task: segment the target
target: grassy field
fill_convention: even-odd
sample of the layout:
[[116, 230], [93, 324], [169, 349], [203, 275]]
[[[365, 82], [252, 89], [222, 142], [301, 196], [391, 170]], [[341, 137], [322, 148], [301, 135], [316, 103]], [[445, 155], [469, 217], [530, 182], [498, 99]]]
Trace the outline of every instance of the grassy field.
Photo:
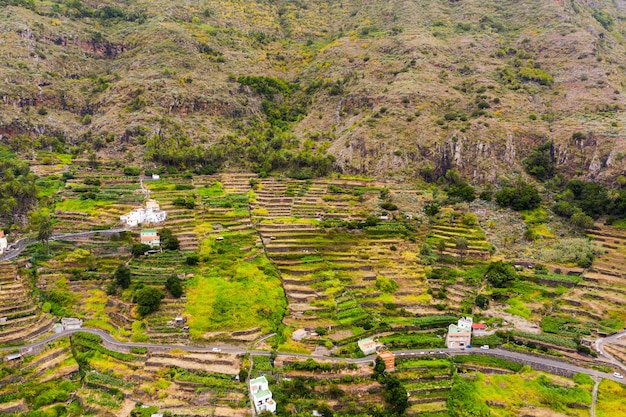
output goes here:
[[212, 238], [201, 242], [200, 255], [207, 265], [199, 267], [193, 271], [193, 277], [187, 283], [187, 301], [186, 311], [190, 316], [189, 324], [191, 337], [202, 337], [206, 332], [244, 330], [260, 326], [266, 331], [275, 329], [282, 318], [286, 305], [279, 277], [272, 264], [259, 252], [254, 235], [244, 235], [233, 233], [225, 233], [223, 242]]

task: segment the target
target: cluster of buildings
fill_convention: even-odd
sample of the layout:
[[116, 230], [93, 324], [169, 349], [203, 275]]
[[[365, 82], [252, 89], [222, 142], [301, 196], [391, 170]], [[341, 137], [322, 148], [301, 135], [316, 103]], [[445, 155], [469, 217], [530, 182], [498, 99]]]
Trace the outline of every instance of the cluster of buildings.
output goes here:
[[463, 348], [471, 345], [471, 341], [472, 333], [485, 331], [486, 325], [479, 323], [473, 323], [473, 319], [470, 317], [463, 317], [458, 320], [457, 324], [450, 324], [447, 332], [445, 343], [448, 348]]
[[136, 227], [140, 224], [156, 224], [164, 222], [167, 216], [166, 212], [161, 210], [158, 203], [154, 200], [146, 200], [145, 208], [140, 208], [132, 210], [130, 213], [120, 216], [120, 221], [130, 227]]

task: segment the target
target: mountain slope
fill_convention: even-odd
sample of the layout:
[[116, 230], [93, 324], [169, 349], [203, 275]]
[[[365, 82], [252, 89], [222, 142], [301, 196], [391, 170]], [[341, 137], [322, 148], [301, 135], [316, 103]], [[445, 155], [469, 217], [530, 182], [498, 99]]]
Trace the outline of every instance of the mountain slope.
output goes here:
[[[253, 147], [261, 152], [275, 133], [268, 133], [268, 111], [283, 111], [280, 129], [287, 138], [274, 149], [294, 154], [308, 138], [308, 149], [335, 154], [337, 169], [353, 173], [434, 177], [453, 166], [477, 183], [523, 171], [520, 162], [535, 147], [551, 139], [559, 170], [568, 176], [579, 175], [611, 183], [624, 170], [623, 94], [626, 78], [624, 34], [625, 30], [626, 2], [565, 0], [465, 1], [190, 1], [173, 3], [164, 1], [96, 2], [68, 0], [57, 3], [10, 1], [0, 12], [0, 79], [5, 81], [1, 87], [0, 135], [15, 148], [28, 146], [22, 135], [62, 137], [61, 141], [45, 140], [30, 145], [48, 149], [58, 142], [76, 152], [94, 149], [116, 158], [141, 161], [146, 142], [156, 134], [157, 142], [182, 135], [205, 148], [220, 142], [219, 163], [247, 163], [255, 158], [248, 153], [242, 160], [236, 149]], [[271, 98], [237, 80], [243, 76], [269, 76], [297, 84], [287, 98], [282, 91]], [[189, 142], [177, 145], [183, 153]]]

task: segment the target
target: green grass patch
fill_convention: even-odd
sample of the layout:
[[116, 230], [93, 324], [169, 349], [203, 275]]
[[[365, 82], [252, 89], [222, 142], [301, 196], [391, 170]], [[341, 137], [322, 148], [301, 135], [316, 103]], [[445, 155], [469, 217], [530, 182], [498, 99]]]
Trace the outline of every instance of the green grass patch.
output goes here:
[[222, 330], [230, 331], [254, 328], [260, 326], [267, 330], [276, 328], [281, 321], [286, 307], [286, 301], [278, 274], [274, 267], [255, 245], [255, 235], [230, 233], [224, 235], [224, 241], [209, 239], [202, 242], [199, 255], [205, 262], [193, 269], [194, 277], [187, 282], [187, 299], [186, 312], [190, 315], [189, 324], [191, 337], [202, 338], [206, 332]]
[[453, 362], [459, 364], [464, 364], [466, 363], [480, 365], [493, 368], [498, 368], [510, 370], [514, 372], [518, 372], [522, 369], [523, 365], [518, 363], [513, 362], [503, 359], [495, 357], [475, 354], [470, 354], [466, 355], [458, 355], [453, 357]]
[[622, 416], [626, 415], [626, 387], [624, 385], [610, 380], [604, 379], [600, 384], [598, 394], [598, 398], [596, 406], [596, 413], [597, 417], [609, 417]]
[[506, 301], [509, 307], [504, 310], [505, 312], [522, 317], [528, 319], [530, 318], [531, 312], [530, 310], [524, 303], [520, 298], [514, 297]]
[[86, 200], [80, 200], [68, 199], [63, 201], [56, 203], [55, 208], [57, 210], [72, 212], [80, 212], [87, 213], [93, 215], [97, 215], [100, 211], [109, 208], [114, 204], [110, 201]]
[[429, 348], [440, 348], [444, 347], [444, 339], [431, 334], [413, 333], [406, 334], [396, 334], [380, 338], [379, 341], [387, 346], [391, 348], [408, 348], [412, 349]]
[[196, 188], [195, 192], [199, 195], [203, 197], [218, 197], [224, 195], [224, 189], [222, 184], [218, 182], [214, 182], [213, 185]]

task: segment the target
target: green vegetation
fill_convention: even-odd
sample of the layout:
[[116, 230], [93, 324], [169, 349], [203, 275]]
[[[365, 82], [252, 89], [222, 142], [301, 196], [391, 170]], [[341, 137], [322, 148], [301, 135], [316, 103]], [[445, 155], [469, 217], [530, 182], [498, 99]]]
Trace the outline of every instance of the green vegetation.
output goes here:
[[537, 189], [533, 185], [528, 184], [521, 180], [520, 179], [514, 187], [505, 187], [500, 191], [495, 194], [495, 199], [498, 204], [502, 206], [508, 206], [518, 211], [523, 210], [530, 210], [539, 207], [541, 200]]
[[157, 288], [150, 286], [146, 286], [140, 288], [135, 291], [135, 298], [138, 305], [138, 312], [142, 317], [158, 309], [161, 302], [161, 300], [164, 296], [163, 292]]
[[[208, 239], [201, 243], [200, 258], [204, 260], [212, 259], [211, 265], [200, 264], [196, 267], [195, 276], [186, 283], [188, 302], [185, 309], [191, 316], [189, 324], [192, 337], [201, 337], [206, 331], [248, 329], [258, 326], [268, 329], [275, 329], [280, 322], [286, 306], [284, 296], [277, 273], [271, 263], [263, 256], [255, 256], [259, 251], [253, 247], [254, 239], [252, 235], [225, 234], [223, 242]], [[247, 253], [240, 248], [248, 248]], [[254, 258], [248, 261], [243, 259]]]
[[19, 160], [15, 154], [0, 146], [0, 221], [10, 223], [16, 221], [18, 216], [22, 216], [26, 214], [35, 202], [37, 195], [37, 189], [35, 185], [35, 175], [30, 172], [30, 168], [27, 162]]

